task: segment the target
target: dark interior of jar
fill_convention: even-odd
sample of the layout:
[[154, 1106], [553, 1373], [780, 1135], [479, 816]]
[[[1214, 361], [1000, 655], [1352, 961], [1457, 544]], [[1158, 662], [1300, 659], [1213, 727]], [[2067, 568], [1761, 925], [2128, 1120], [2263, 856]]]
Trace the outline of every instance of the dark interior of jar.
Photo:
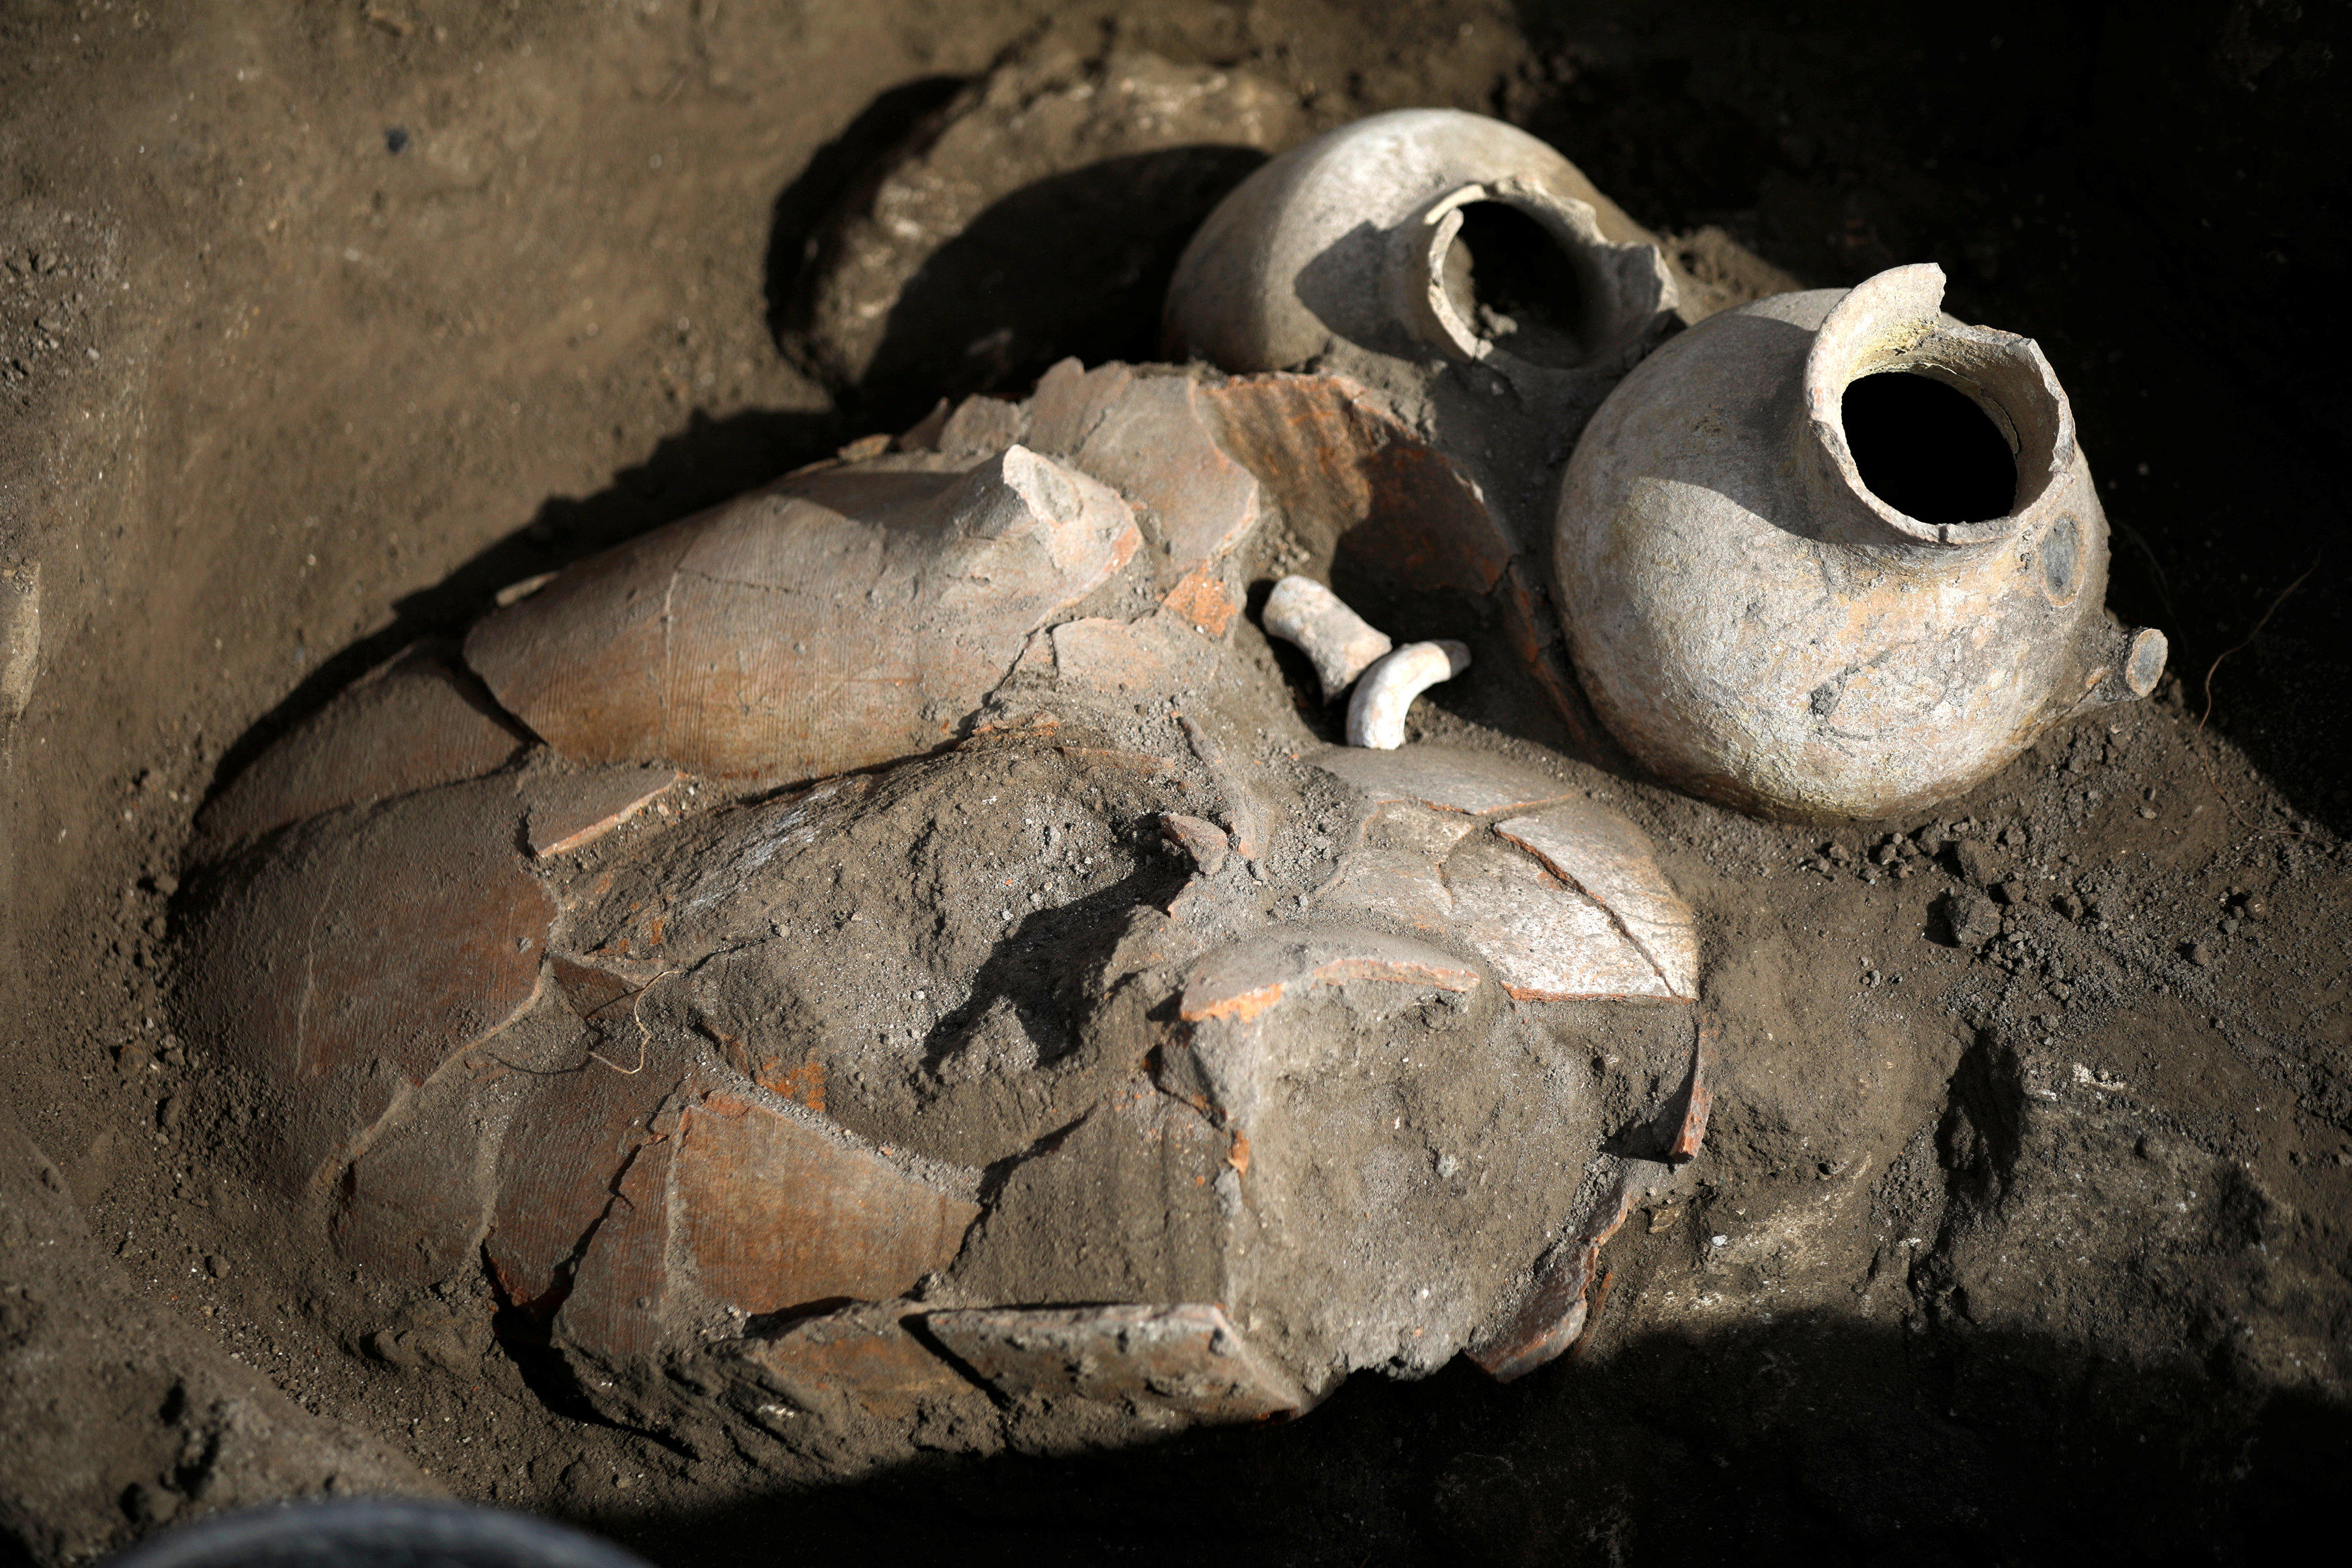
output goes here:
[[1529, 363], [1558, 369], [1574, 368], [1588, 361], [1597, 335], [1577, 259], [1541, 221], [1517, 207], [1497, 201], [1475, 201], [1458, 208], [1463, 222], [1443, 264], [1444, 286], [1456, 311], [1473, 331], [1502, 350]]
[[1842, 412], [1847, 442], [1864, 484], [1882, 502], [1925, 524], [1954, 524], [2006, 517], [2015, 507], [2019, 480], [2016, 460], [2005, 438], [1987, 413], [1964, 392], [1938, 380], [1915, 372], [1895, 371], [1864, 376], [1848, 384], [1842, 396]]

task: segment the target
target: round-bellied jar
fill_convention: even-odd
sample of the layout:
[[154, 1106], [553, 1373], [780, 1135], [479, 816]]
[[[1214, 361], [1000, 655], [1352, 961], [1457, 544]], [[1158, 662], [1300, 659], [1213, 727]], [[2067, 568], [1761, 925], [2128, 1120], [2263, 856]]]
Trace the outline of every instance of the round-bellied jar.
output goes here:
[[2105, 608], [2107, 528], [2064, 392], [2033, 341], [1943, 315], [1941, 268], [1923, 264], [1883, 272], [1854, 288], [1784, 294], [1713, 317], [1661, 348], [1621, 383], [1587, 428], [1565, 474], [1557, 513], [1555, 578], [1576, 667], [1601, 720], [1640, 762], [1673, 785], [1752, 812], [1809, 820], [1873, 819], [1923, 808], [1962, 792], [2018, 755], [2050, 726], [2090, 706], [2147, 695], [2162, 672], [2168, 648], [2160, 631], [2123, 629]]

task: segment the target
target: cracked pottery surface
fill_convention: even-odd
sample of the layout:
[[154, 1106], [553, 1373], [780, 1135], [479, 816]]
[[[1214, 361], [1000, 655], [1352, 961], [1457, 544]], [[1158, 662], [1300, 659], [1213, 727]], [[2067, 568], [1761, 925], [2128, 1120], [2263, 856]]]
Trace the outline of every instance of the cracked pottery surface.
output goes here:
[[[971, 398], [891, 444], [799, 474], [526, 587], [456, 644], [406, 653], [268, 751], [208, 808], [187, 1019], [263, 1110], [255, 1154], [315, 1239], [380, 1289], [419, 1290], [487, 1268], [510, 1325], [612, 1417], [851, 1469], [922, 1448], [1072, 1448], [1302, 1413], [1352, 1370], [1423, 1375], [1466, 1351], [1498, 1376], [1517, 1376], [1574, 1343], [1598, 1248], [1633, 1193], [1670, 1186], [1705, 1127], [1694, 925], [1638, 828], [1528, 762], [1430, 744], [1367, 751], [1265, 730], [1285, 680], [1241, 602], [1277, 531], [1377, 529], [1396, 478], [1444, 466], [1337, 377], [1226, 378], [1069, 361], [1024, 402]], [[1478, 530], [1419, 550], [1478, 562]], [[1267, 462], [1313, 436], [1316, 464]]]

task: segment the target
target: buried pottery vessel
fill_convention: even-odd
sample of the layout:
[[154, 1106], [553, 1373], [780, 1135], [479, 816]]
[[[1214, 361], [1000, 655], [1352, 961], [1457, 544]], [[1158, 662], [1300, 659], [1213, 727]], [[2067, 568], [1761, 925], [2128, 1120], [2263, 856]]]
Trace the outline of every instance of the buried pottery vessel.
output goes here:
[[1655, 241], [1552, 147], [1506, 122], [1454, 110], [1406, 110], [1368, 117], [1303, 143], [1255, 172], [1212, 213], [1181, 255], [1163, 312], [1163, 349], [1172, 361], [1200, 360], [1235, 373], [1312, 370], [1361, 383], [1403, 424], [1458, 465], [1519, 548], [1545, 532], [1554, 480], [1580, 428], [1621, 378], [1683, 320], [1683, 283]]
[[[977, 397], [919, 429], [587, 559], [496, 610], [457, 644], [412, 650], [288, 733], [206, 804], [193, 856], [180, 1018], [215, 1066], [197, 1113], [231, 1129], [276, 1197], [255, 1239], [355, 1343], [469, 1333], [439, 1303], [458, 1301], [609, 1417], [808, 1477], [950, 1452], [1067, 1449], [1298, 1414], [1358, 1369], [1422, 1376], [1465, 1354], [1498, 1378], [1523, 1375], [1578, 1341], [1600, 1250], [1635, 1201], [1676, 1181], [1707, 1121], [1695, 925], [1637, 827], [1547, 771], [1481, 751], [1318, 746], [1239, 595], [1279, 548], [1265, 517], [1382, 538], [1359, 447], [1276, 438], [1357, 425], [1352, 391], [1299, 375], [1236, 382], [1070, 361], [1020, 403]], [[1309, 593], [1307, 617], [1354, 642], [1370, 631]]]
[[1713, 317], [1659, 350], [1622, 383], [1587, 429], [1566, 473], [1558, 504], [1554, 581], [1577, 671], [1599, 716], [1633, 756], [1668, 783], [1745, 810], [1801, 819], [1873, 818], [1921, 809], [1969, 789], [2073, 713], [2152, 691], [2168, 653], [2161, 632], [2121, 628], [2105, 608], [2108, 529], [2063, 388], [2031, 339], [1963, 324], [1940, 311], [1944, 274], [1932, 265], [1894, 268], [1851, 290], [1784, 294]]
[[1213, 212], [1182, 255], [1168, 293], [1163, 326], [1171, 358], [1199, 357], [1234, 371], [1292, 369], [1312, 363], [1396, 388], [1423, 385], [1454, 367], [1481, 366], [1530, 392], [1616, 379], [1672, 325], [1677, 288], [1655, 242], [1552, 147], [1499, 120], [1455, 110], [1408, 110], [1371, 116], [1316, 138], [1259, 169]]

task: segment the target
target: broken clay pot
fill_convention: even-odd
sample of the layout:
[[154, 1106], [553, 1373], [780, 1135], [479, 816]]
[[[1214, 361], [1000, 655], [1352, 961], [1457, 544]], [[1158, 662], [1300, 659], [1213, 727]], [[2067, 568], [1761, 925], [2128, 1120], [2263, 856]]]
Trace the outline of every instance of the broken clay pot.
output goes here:
[[1637, 828], [1547, 771], [1452, 747], [1316, 748], [1278, 673], [1243, 636], [1239, 587], [1268, 563], [1260, 473], [1291, 524], [1365, 528], [1366, 548], [1492, 586], [1509, 571], [1475, 528], [1431, 546], [1378, 529], [1366, 451], [1426, 475], [1430, 459], [1392, 441], [1324, 441], [1364, 424], [1347, 382], [1292, 375], [1233, 382], [1068, 361], [1022, 403], [974, 397], [919, 429], [593, 558], [502, 605], [461, 642], [400, 658], [281, 737], [208, 805], [192, 859], [179, 1017], [219, 1067], [205, 1088], [275, 1191], [268, 1240], [354, 1338], [473, 1282], [504, 1304], [502, 1322], [612, 1419], [736, 1447], [793, 1474], [835, 1474], [931, 1452], [1080, 1448], [1299, 1413], [1358, 1369], [1421, 1376], [1466, 1353], [1498, 1378], [1523, 1375], [1577, 1342], [1597, 1253], [1633, 1192], [1671, 1183], [1703, 1128], [1694, 924]]
[[1167, 293], [1162, 338], [1171, 360], [1200, 359], [1235, 374], [1310, 369], [1361, 383], [1403, 424], [1460, 467], [1520, 550], [1544, 531], [1558, 469], [1587, 420], [1625, 372], [1683, 321], [1677, 279], [1655, 241], [1549, 144], [1499, 120], [1455, 110], [1412, 110], [1370, 116], [1303, 143], [1258, 170], [1211, 214], [1182, 255]]
[[1557, 516], [1555, 581], [1575, 664], [1595, 709], [1631, 754], [1669, 783], [1748, 811], [1801, 819], [1874, 818], [1923, 808], [1968, 789], [2073, 713], [2150, 692], [2167, 658], [2161, 632], [2123, 629], [2105, 610], [2107, 527], [2063, 388], [2033, 341], [1941, 314], [1942, 270], [1928, 264], [1891, 269], [1853, 288], [1781, 295], [1713, 317], [1664, 347], [1625, 379], [1587, 428], [1564, 477]]
[[1211, 214], [1185, 251], [1170, 287], [1163, 326], [1172, 358], [1200, 357], [1233, 371], [1297, 369], [1311, 362], [1391, 388], [1429, 380], [1433, 366], [1484, 365], [1516, 383], [1622, 375], [1668, 327], [1677, 291], [1655, 243], [1552, 147], [1504, 122], [1459, 110], [1409, 110], [1371, 116], [1316, 138], [1257, 170]]

